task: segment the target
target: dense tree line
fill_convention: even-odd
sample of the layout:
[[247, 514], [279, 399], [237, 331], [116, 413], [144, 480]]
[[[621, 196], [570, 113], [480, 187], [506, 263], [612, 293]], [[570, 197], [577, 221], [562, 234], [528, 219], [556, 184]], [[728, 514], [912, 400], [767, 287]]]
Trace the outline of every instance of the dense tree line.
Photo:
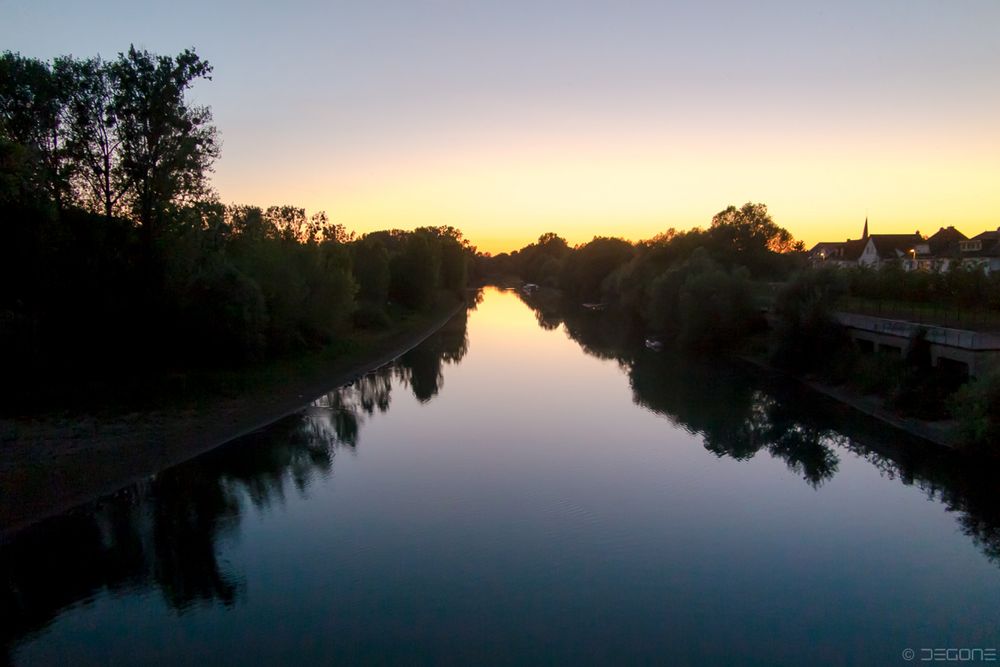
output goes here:
[[560, 288], [569, 301], [603, 303], [641, 325], [646, 331], [659, 333], [688, 349], [717, 349], [735, 344], [760, 322], [753, 295], [755, 283], [784, 279], [804, 262], [801, 243], [794, 240], [789, 232], [775, 223], [763, 204], [748, 203], [741, 207], [730, 206], [714, 216], [709, 227], [679, 232], [672, 229], [649, 240], [633, 244], [618, 238], [598, 237], [573, 249], [557, 234], [544, 234], [538, 241], [512, 253], [479, 258], [479, 272], [497, 277], [516, 275], [529, 282]]
[[174, 56], [160, 56], [132, 48], [112, 60], [60, 57], [48, 62], [5, 51], [0, 58], [0, 351], [4, 367], [22, 378], [41, 372], [118, 367], [133, 370], [144, 365], [163, 367], [197, 363], [237, 363], [329, 343], [354, 327], [384, 327], [396, 316], [435, 305], [442, 290], [461, 293], [467, 281], [467, 262], [475, 250], [451, 227], [384, 231], [356, 237], [321, 213], [309, 216], [300, 207], [223, 205], [210, 187], [209, 177], [221, 145], [209, 108], [191, 104], [188, 92], [198, 81], [210, 78], [213, 68], [191, 49]]
[[[665, 343], [685, 350], [716, 351], [735, 348], [765, 358], [774, 366], [802, 375], [816, 375], [833, 384], [847, 384], [860, 393], [881, 395], [887, 407], [902, 414], [923, 419], [960, 418], [963, 441], [973, 446], [995, 442], [1000, 429], [1000, 373], [992, 371], [964, 386], [965, 377], [956, 368], [932, 366], [928, 342], [918, 334], [897, 357], [865, 353], [854, 347], [833, 315], [847, 297], [969, 309], [1000, 309], [1000, 274], [987, 274], [981, 269], [958, 266], [948, 272], [904, 271], [900, 263], [890, 262], [878, 270], [861, 267], [846, 269], [808, 269], [802, 246], [772, 220], [764, 205], [749, 203], [739, 208], [731, 206], [715, 215], [709, 228], [678, 232], [674, 230], [636, 244], [603, 236], [573, 248], [555, 234], [542, 235], [538, 241], [510, 254], [479, 258], [479, 272], [495, 277], [516, 276], [528, 282], [558, 288], [566, 299], [559, 309], [578, 309], [582, 303], [600, 303], [613, 314], [606, 319], [644, 336], [659, 335]], [[540, 325], [550, 327], [559, 323], [539, 310]], [[763, 319], [763, 309], [770, 310], [770, 328]]]
[[[499, 279], [508, 276], [559, 289], [566, 300], [558, 309], [567, 313], [585, 303], [600, 303], [613, 314], [608, 319], [624, 330], [639, 331], [645, 336], [659, 335], [665, 344], [687, 350], [712, 351], [735, 348], [765, 357], [772, 365], [799, 374], [814, 374], [833, 384], [848, 384], [861, 393], [881, 395], [887, 407], [905, 415], [926, 419], [958, 417], [964, 441], [972, 446], [994, 443], [1000, 430], [1000, 373], [993, 371], [962, 387], [965, 378], [954, 369], [932, 367], [928, 342], [917, 335], [897, 357], [867, 354], [854, 347], [833, 315], [846, 297], [985, 309], [1000, 308], [1000, 274], [987, 275], [982, 269], [956, 267], [947, 273], [907, 272], [896, 262], [876, 270], [860, 267], [848, 270], [808, 269], [801, 244], [773, 221], [764, 205], [749, 203], [739, 208], [731, 206], [715, 215], [709, 228], [680, 232], [673, 230], [633, 245], [621, 239], [600, 237], [574, 248], [554, 234], [544, 234], [538, 241], [510, 254], [478, 258], [478, 272]], [[539, 323], [546, 327], [557, 326], [560, 320], [539, 309]], [[766, 307], [771, 313], [769, 329], [761, 313]]]

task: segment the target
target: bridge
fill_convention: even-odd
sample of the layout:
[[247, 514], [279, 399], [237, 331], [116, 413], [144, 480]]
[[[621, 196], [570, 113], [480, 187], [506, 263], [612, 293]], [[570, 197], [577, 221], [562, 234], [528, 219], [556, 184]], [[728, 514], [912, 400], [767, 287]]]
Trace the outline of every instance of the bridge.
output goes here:
[[979, 375], [991, 364], [1000, 359], [1000, 335], [993, 333], [957, 329], [846, 312], [837, 312], [834, 317], [847, 331], [853, 342], [860, 347], [881, 353], [904, 355], [912, 341], [919, 337], [921, 330], [930, 348], [932, 365], [937, 366], [947, 365], [972, 377]]

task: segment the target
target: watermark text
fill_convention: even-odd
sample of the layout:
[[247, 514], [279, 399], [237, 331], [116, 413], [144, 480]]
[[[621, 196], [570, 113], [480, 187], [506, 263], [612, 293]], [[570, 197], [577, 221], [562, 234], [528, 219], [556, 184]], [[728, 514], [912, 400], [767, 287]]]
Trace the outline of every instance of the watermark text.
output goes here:
[[907, 648], [902, 651], [902, 658], [909, 662], [951, 662], [960, 663], [993, 662], [998, 662], [998, 653], [996, 648], [978, 648], [968, 647], [964, 648], [950, 647], [940, 648]]

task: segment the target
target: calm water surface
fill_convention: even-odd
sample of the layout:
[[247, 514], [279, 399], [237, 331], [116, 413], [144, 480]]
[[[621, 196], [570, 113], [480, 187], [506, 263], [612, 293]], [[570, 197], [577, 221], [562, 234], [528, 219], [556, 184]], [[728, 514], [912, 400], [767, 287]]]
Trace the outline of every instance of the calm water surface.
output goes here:
[[558, 664], [904, 664], [903, 649], [928, 647], [1000, 647], [1000, 522], [995, 471], [926, 450], [793, 389], [766, 384], [745, 370], [651, 353], [599, 316], [526, 303], [517, 293], [487, 289], [480, 304], [393, 364], [323, 397], [304, 412], [119, 493], [25, 531], [0, 547], [0, 657], [18, 665], [195, 664], [527, 663]]

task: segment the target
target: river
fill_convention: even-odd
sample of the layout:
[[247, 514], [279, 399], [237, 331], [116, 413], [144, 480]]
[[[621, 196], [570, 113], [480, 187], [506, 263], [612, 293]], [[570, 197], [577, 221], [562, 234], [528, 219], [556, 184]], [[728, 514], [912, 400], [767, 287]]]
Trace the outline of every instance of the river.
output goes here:
[[302, 412], [119, 492], [19, 532], [0, 547], [0, 659], [17, 665], [330, 664], [902, 664], [936, 649], [1000, 649], [1000, 514], [996, 469], [924, 446], [823, 400], [734, 364], [687, 359], [645, 349], [607, 314], [553, 308], [512, 291], [486, 288], [475, 306], [389, 366], [323, 396]]

